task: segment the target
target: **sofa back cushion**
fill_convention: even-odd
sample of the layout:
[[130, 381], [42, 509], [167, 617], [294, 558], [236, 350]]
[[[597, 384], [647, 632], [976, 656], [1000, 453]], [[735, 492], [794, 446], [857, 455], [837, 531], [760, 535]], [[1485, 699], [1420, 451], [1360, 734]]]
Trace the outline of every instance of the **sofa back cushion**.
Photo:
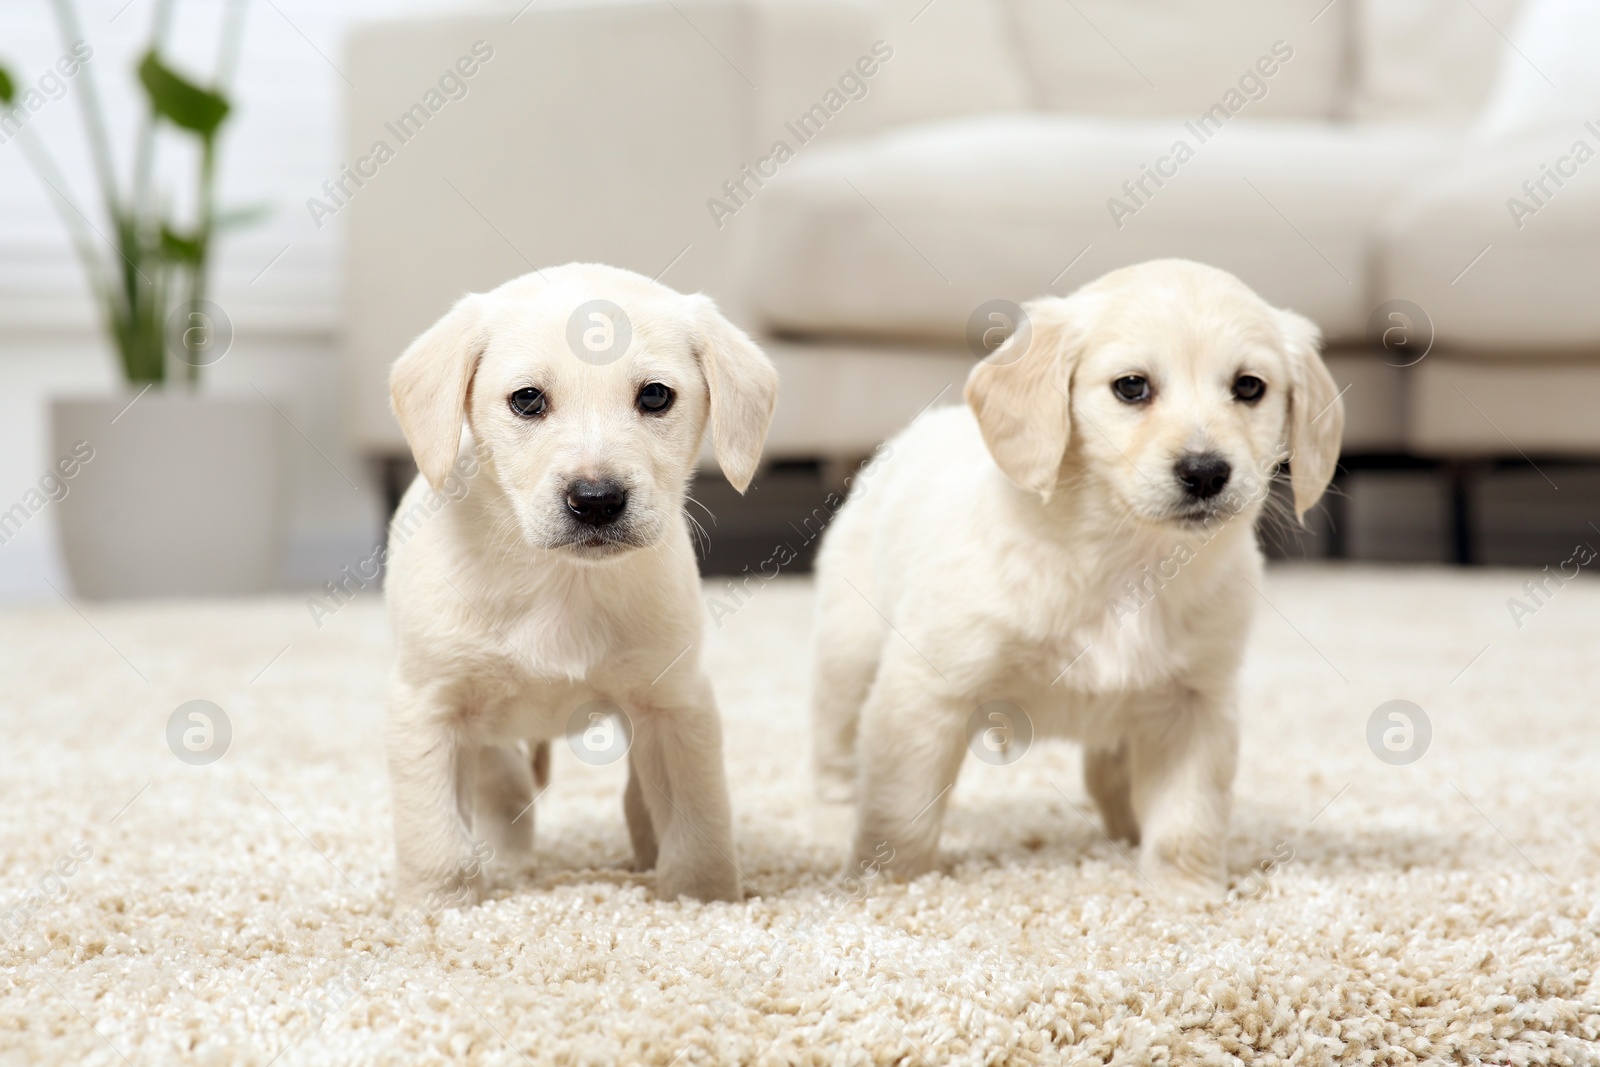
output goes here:
[[870, 0], [878, 7], [879, 37], [892, 52], [892, 58], [882, 64], [878, 97], [870, 106], [878, 120], [888, 125], [981, 113], [1023, 110], [1032, 106], [1031, 89], [1013, 36], [1004, 0]]
[[1356, 64], [1355, 88], [1348, 114], [1357, 120], [1452, 122], [1465, 125], [1482, 110], [1524, 0], [1341, 0], [1341, 5], [1353, 5]]
[[1039, 102], [1050, 110], [1116, 116], [1193, 117], [1220, 104], [1255, 117], [1334, 117], [1345, 88], [1350, 0], [1183, 0], [1007, 0]]

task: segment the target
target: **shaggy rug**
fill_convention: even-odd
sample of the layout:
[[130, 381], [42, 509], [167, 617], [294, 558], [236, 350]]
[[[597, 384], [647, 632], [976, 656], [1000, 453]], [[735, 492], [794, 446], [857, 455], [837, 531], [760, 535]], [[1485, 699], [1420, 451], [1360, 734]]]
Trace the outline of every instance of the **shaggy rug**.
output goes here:
[[1600, 658], [1600, 591], [1586, 578], [1532, 597], [1518, 572], [1275, 568], [1265, 585], [1243, 685], [1244, 739], [1225, 904], [1183, 907], [1158, 898], [1097, 826], [1072, 745], [1040, 740], [1004, 766], [968, 759], [946, 826], [944, 869], [907, 886], [840, 878], [840, 818], [810, 802], [806, 700], [811, 588], [802, 579], [772, 582], [709, 631], [708, 663], [723, 709], [741, 865], [750, 897], [742, 906], [656, 902], [649, 876], [632, 874], [620, 805], [624, 765], [590, 766], [557, 744], [552, 787], [539, 803], [538, 869], [493, 871], [487, 903], [399, 924], [392, 905], [389, 804], [380, 736], [387, 635], [380, 602], [360, 599], [317, 621], [302, 601], [104, 606], [58, 603], [0, 613], [4, 774], [0, 914], [0, 1062], [87, 1064], [529, 1063], [533, 1064], [1546, 1063], [1600, 1063]]

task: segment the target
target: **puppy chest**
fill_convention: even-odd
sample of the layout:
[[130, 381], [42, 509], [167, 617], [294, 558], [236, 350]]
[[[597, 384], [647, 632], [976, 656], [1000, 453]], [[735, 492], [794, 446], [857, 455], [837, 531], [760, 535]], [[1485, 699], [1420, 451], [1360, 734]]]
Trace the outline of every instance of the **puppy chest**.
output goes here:
[[1124, 611], [1114, 602], [1094, 611], [1078, 611], [1068, 624], [1061, 626], [1038, 641], [1030, 675], [1041, 676], [1053, 691], [1089, 695], [1111, 695], [1165, 687], [1188, 673], [1193, 657], [1192, 643], [1170, 611], [1152, 603], [1136, 611]]
[[503, 667], [510, 675], [529, 685], [580, 681], [591, 677], [606, 665], [625, 655], [627, 650], [626, 636], [616, 621], [605, 614], [558, 605], [528, 612], [504, 624], [491, 628], [485, 636], [499, 652]]

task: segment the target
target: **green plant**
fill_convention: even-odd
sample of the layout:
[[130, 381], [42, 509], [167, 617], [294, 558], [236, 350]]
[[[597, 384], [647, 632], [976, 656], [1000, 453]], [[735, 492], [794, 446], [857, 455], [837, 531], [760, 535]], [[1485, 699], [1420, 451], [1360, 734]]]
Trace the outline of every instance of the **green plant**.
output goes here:
[[[149, 107], [137, 132], [131, 180], [126, 191], [118, 180], [104, 116], [88, 62], [76, 73], [81, 83], [75, 90], [88, 136], [99, 192], [112, 232], [103, 235], [73, 202], [64, 175], [30, 128], [22, 130], [17, 139], [42, 180], [70, 233], [129, 383], [158, 383], [167, 380], [170, 317], [180, 304], [196, 312], [205, 305], [213, 236], [224, 226], [245, 221], [258, 212], [219, 213], [214, 205], [218, 136], [232, 109], [224, 90], [236, 63], [247, 0], [227, 0], [216, 72], [210, 86], [201, 85], [175, 70], [162, 58], [174, 0], [157, 0], [150, 42], [135, 70]], [[170, 215], [170, 200], [153, 189], [158, 127], [164, 124], [196, 139], [198, 150], [194, 216], [185, 226]], [[208, 323], [199, 330], [175, 329], [169, 342], [189, 384], [197, 382], [204, 349], [209, 346]], [[51, 0], [60, 34], [69, 48], [82, 41], [72, 0]], [[0, 67], [0, 103], [11, 106], [16, 94], [16, 80]]]

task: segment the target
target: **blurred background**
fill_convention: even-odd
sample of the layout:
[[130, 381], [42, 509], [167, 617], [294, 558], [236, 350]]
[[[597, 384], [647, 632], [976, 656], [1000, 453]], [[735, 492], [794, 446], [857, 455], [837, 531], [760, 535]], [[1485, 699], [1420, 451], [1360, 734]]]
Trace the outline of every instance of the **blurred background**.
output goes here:
[[958, 402], [966, 369], [1020, 324], [1017, 304], [1150, 257], [1189, 256], [1235, 272], [1268, 299], [1318, 321], [1350, 415], [1336, 490], [1302, 530], [1265, 532], [1278, 557], [1559, 568], [1600, 533], [1600, 161], [1600, 6], [1563, 0], [261, 0], [8, 0], [0, 14], [0, 598], [122, 597], [378, 588], [374, 557], [392, 503], [415, 471], [387, 403], [387, 365], [458, 297], [548, 264], [600, 259], [712, 296], [769, 348], [785, 379], [764, 473], [742, 500], [709, 467], [697, 486], [712, 573], [736, 574], [787, 547], [807, 566], [823, 501], [880, 442], [929, 405]]

